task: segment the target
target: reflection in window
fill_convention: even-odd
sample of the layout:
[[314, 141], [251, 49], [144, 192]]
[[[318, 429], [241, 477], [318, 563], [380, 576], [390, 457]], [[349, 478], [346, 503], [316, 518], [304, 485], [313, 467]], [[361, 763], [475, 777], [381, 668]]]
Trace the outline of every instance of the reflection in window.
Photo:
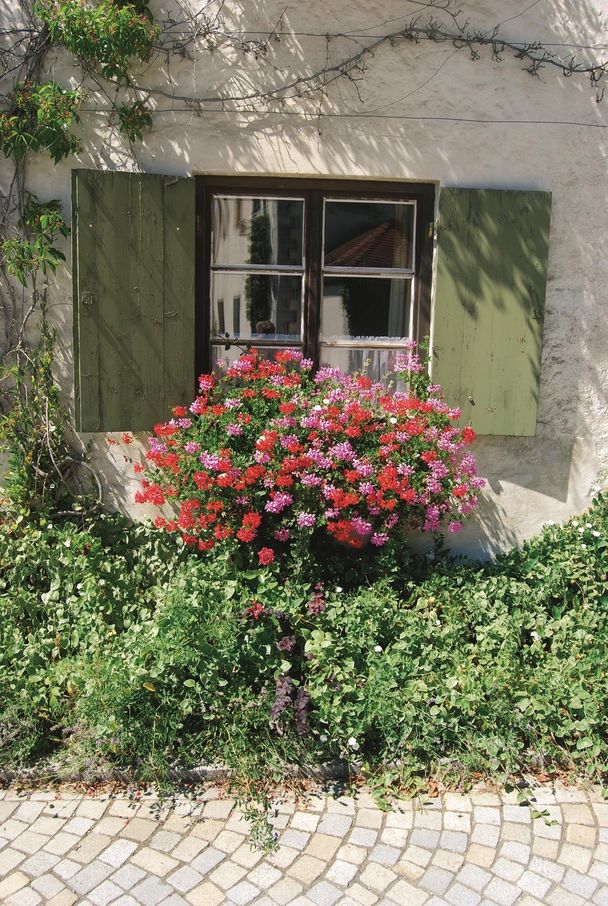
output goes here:
[[411, 280], [383, 279], [326, 277], [324, 282], [321, 332], [322, 340], [335, 339], [403, 338], [409, 336]]
[[[302, 277], [287, 275], [269, 275], [238, 273], [214, 272], [212, 280], [211, 301], [211, 324], [219, 323], [221, 319], [220, 302], [227, 297], [233, 299], [233, 335], [245, 338], [264, 336], [269, 339], [273, 339], [299, 342], [301, 338], [302, 322]], [[244, 300], [245, 311], [241, 314], [241, 300]]]
[[302, 268], [303, 261], [304, 201], [299, 199], [256, 198], [216, 196], [213, 203], [213, 232], [214, 238], [213, 265], [217, 267], [246, 266], [250, 264]]
[[360, 268], [382, 270], [394, 268], [409, 269], [413, 268], [413, 248], [415, 205], [406, 203], [327, 201], [325, 205], [324, 264], [326, 268]]

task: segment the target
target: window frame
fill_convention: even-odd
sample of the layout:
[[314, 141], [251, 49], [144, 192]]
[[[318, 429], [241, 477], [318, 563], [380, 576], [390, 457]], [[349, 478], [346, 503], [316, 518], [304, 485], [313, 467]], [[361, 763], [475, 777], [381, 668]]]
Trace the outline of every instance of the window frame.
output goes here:
[[320, 357], [320, 324], [323, 271], [323, 209], [326, 200], [416, 202], [416, 219], [414, 241], [413, 339], [419, 342], [430, 331], [431, 291], [436, 185], [431, 183], [297, 177], [239, 176], [200, 176], [196, 177], [195, 343], [195, 365], [197, 374], [211, 370], [212, 354], [211, 334], [212, 206], [214, 195], [266, 194], [276, 198], [297, 196], [304, 198], [304, 232], [303, 325], [302, 348], [305, 355], [311, 358], [317, 368]]

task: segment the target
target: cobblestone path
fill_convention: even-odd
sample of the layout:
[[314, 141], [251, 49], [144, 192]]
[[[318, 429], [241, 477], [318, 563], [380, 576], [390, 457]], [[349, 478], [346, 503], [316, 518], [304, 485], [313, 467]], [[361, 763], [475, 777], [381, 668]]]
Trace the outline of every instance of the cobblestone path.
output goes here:
[[147, 795], [133, 801], [127, 795], [0, 792], [0, 903], [4, 906], [72, 906], [76, 904], [100, 906], [216, 906], [222, 904], [317, 906], [421, 906], [495, 904], [502, 906], [548, 903], [553, 906], [608, 905], [608, 809], [599, 792], [546, 786], [536, 790], [536, 809], [549, 812], [545, 818], [533, 818], [529, 807], [517, 805], [513, 795], [479, 791], [465, 796], [450, 794], [431, 800], [397, 803], [394, 811], [381, 812], [365, 790], [354, 799], [312, 794], [305, 802], [283, 801], [273, 821], [279, 836], [279, 850], [267, 856], [249, 846], [247, 824], [231, 801], [209, 788], [198, 800], [179, 799], [170, 807]]

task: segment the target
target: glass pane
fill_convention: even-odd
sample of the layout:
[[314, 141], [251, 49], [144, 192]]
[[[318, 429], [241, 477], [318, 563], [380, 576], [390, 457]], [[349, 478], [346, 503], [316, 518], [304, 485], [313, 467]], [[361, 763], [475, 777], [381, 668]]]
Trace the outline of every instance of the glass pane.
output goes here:
[[325, 207], [324, 266], [340, 267], [393, 268], [413, 268], [414, 205], [407, 203], [327, 201]]
[[321, 338], [335, 340], [396, 338], [407, 337], [409, 333], [411, 290], [412, 282], [407, 279], [369, 278], [344, 278], [326, 277], [323, 286], [321, 325]]
[[[239, 359], [239, 357], [249, 350], [232, 346], [229, 350], [225, 350], [223, 345], [212, 344], [212, 369], [214, 370], [218, 367], [218, 363], [223, 363], [224, 366], [229, 366]], [[276, 353], [287, 348], [294, 348], [301, 349], [301, 345], [293, 344], [291, 346], [277, 347], [260, 347], [253, 345], [253, 347], [257, 349], [261, 357], [268, 360], [274, 360]]]
[[402, 384], [396, 385], [394, 372], [395, 356], [399, 349], [376, 349], [337, 347], [326, 347], [321, 344], [320, 353], [320, 364], [340, 368], [343, 372], [352, 373], [365, 373], [372, 381], [392, 382], [394, 389], [404, 390], [406, 386]]
[[211, 326], [212, 337], [228, 332], [232, 336], [244, 338], [259, 337], [278, 340], [297, 341], [301, 339], [302, 277], [214, 273], [212, 277]]
[[214, 238], [213, 265], [245, 265], [249, 264], [299, 266], [303, 266], [303, 230], [304, 200], [234, 197], [216, 197], [213, 202], [213, 232]]

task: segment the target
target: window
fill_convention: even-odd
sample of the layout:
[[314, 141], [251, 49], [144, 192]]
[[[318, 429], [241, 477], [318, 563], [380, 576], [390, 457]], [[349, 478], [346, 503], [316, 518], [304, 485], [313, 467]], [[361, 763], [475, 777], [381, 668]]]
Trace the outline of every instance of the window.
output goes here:
[[[403, 348], [404, 340], [428, 331], [428, 293], [430, 277], [434, 186], [299, 180], [214, 179], [200, 178], [199, 204], [204, 212], [206, 227], [197, 265], [202, 272], [198, 338], [200, 369], [214, 368], [219, 360], [233, 361], [251, 344], [269, 357], [285, 346], [300, 348], [318, 364], [328, 364], [350, 371], [365, 370], [375, 380], [390, 376], [396, 352]], [[232, 332], [224, 321], [223, 300], [228, 296], [235, 300]]]
[[212, 358], [240, 355], [238, 344], [254, 343], [270, 358], [283, 346], [298, 346], [313, 360], [359, 369], [366, 360], [374, 378], [390, 373], [392, 358], [406, 335], [418, 339], [429, 334], [433, 233], [436, 237], [431, 379], [441, 384], [446, 398], [481, 435], [534, 436], [539, 398], [543, 315], [548, 262], [551, 194], [541, 191], [441, 187], [435, 215], [435, 187], [416, 184], [317, 180], [181, 177], [135, 172], [74, 170], [72, 180], [74, 319], [75, 422], [78, 431], [145, 431], [166, 418], [175, 404], [187, 404], [196, 391], [196, 376], [211, 366]]

